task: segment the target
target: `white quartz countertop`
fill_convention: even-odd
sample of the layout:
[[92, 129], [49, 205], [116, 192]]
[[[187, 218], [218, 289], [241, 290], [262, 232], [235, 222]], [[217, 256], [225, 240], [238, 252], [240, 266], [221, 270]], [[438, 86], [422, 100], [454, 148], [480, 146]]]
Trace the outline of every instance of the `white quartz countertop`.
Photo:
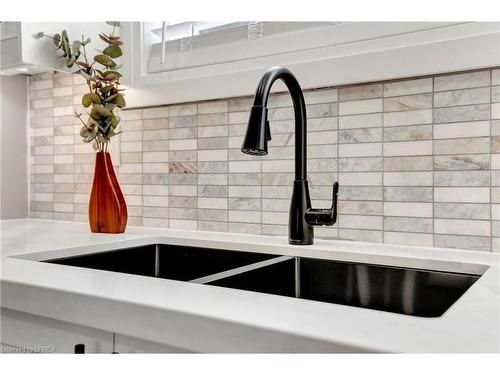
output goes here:
[[[135, 227], [129, 227], [123, 235], [90, 234], [87, 224], [29, 219], [1, 221], [1, 307], [7, 308], [110, 331], [197, 352], [500, 352], [500, 254], [474, 251], [425, 248], [343, 241], [318, 240], [311, 246], [290, 246], [286, 238], [237, 234]], [[155, 243], [159, 243], [267, 253], [468, 273], [485, 273], [454, 305], [439, 318], [424, 318], [366, 309], [190, 283], [39, 262], [43, 260]]]

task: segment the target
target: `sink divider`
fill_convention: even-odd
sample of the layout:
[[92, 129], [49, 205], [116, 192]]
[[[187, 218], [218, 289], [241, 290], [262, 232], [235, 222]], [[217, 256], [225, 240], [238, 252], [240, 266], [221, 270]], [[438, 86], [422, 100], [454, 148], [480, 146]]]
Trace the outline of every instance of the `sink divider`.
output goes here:
[[205, 284], [239, 274], [251, 271], [268, 266], [279, 263], [289, 260], [294, 259], [294, 257], [288, 256], [278, 256], [278, 257], [251, 264], [236, 268], [217, 273], [211, 275], [205, 276], [188, 281], [192, 283]]
[[157, 244], [155, 246], [155, 251], [154, 262], [155, 260], [154, 269], [154, 277], [159, 277], [160, 273], [160, 246], [161, 245]]
[[295, 257], [295, 296], [296, 298], [300, 298], [301, 294], [300, 285], [300, 257]]

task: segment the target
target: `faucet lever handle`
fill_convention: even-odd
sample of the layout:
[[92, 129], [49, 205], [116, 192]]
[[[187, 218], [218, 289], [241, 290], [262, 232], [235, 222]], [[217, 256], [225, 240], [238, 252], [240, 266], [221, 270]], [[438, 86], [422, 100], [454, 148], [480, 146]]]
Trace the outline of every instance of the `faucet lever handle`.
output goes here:
[[339, 185], [338, 182], [334, 182], [333, 185], [332, 204], [331, 208], [327, 209], [308, 209], [305, 214], [305, 218], [306, 222], [310, 225], [326, 226], [330, 226], [334, 225], [337, 219], [337, 202]]

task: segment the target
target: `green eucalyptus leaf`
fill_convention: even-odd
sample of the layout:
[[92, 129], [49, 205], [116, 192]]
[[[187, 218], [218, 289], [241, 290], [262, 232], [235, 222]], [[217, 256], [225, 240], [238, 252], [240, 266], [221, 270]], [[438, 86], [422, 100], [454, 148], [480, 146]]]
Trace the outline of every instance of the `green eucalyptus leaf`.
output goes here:
[[95, 93], [91, 93], [86, 95], [89, 95], [92, 102], [96, 104], [100, 104], [101, 103], [101, 99], [99, 95]]
[[69, 68], [71, 68], [74, 64], [76, 60], [76, 56], [71, 56], [67, 61], [66, 66]]
[[63, 38], [62, 41], [62, 47], [64, 54], [64, 56], [70, 58], [71, 56], [71, 48], [70, 48], [68, 40], [65, 38]]
[[97, 109], [95, 107], [93, 108], [92, 109], [90, 115], [91, 118], [97, 121], [100, 120], [101, 116], [98, 113]]
[[110, 44], [110, 39], [105, 34], [101, 33], [97, 34], [99, 35], [100, 39], [109, 44]]
[[122, 108], [124, 108], [126, 106], [126, 102], [122, 94], [118, 94], [114, 100], [114, 104], [115, 103], [117, 107]]
[[111, 111], [100, 104], [96, 104], [93, 109], [95, 110], [97, 115], [101, 118], [105, 117], [109, 117], [112, 116], [112, 112]]
[[111, 45], [104, 49], [103, 53], [111, 57], [112, 58], [117, 58], [121, 56], [122, 56], [122, 51], [120, 47], [119, 46]]
[[83, 141], [88, 143], [92, 141], [96, 138], [97, 132], [97, 127], [93, 125], [89, 125], [87, 126], [83, 126], [80, 131], [80, 134], [83, 139]]
[[92, 103], [91, 95], [89, 92], [82, 97], [82, 104], [85, 108], [89, 107]]
[[103, 54], [99, 54], [94, 57], [94, 61], [95, 61], [98, 63], [107, 67], [113, 68], [117, 65], [116, 64], [108, 55]]
[[116, 104], [112, 103], [105, 103], [105, 108], [112, 112], [116, 107]]
[[106, 21], [107, 24], [111, 26], [118, 27], [120, 27], [120, 25], [121, 27], [120, 22], [116, 21]]
[[113, 86], [109, 85], [111, 86], [104, 86], [99, 89], [100, 91], [104, 96], [108, 94], [108, 92], [112, 90], [113, 88]]
[[108, 80], [113, 80], [122, 77], [122, 74], [117, 71], [107, 71], [102, 75], [103, 77], [104, 78]]
[[85, 45], [89, 44], [91, 42], [91, 38], [90, 37], [88, 38], [81, 44]]
[[114, 129], [117, 127], [120, 121], [120, 117], [118, 116], [116, 116], [112, 118], [110, 122], [110, 126]]

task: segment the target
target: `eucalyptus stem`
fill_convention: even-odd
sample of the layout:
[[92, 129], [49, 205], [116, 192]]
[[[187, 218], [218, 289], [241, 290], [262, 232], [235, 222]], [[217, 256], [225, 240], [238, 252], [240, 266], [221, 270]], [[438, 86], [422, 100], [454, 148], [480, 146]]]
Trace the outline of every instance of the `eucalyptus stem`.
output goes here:
[[[73, 73], [80, 74], [86, 81], [89, 92], [83, 95], [82, 100], [83, 109], [89, 117], [87, 121], [82, 120], [82, 114], [75, 111], [75, 115], [83, 125], [79, 130], [84, 142], [92, 143], [95, 150], [101, 152], [107, 152], [111, 138], [122, 131], [115, 131], [121, 119], [114, 112], [116, 108], [122, 108], [126, 106], [125, 100], [120, 88], [120, 78], [119, 67], [114, 59], [122, 55], [120, 36], [115, 36], [116, 28], [120, 26], [118, 22], [107, 22], [112, 28], [111, 33], [102, 33], [98, 35], [108, 46], [93, 57], [93, 62], [89, 61], [86, 46], [91, 41], [82, 34], [81, 39], [70, 43], [67, 31], [63, 30], [61, 34], [48, 35], [44, 33], [39, 33], [40, 37], [50, 38], [56, 46], [56, 52], [62, 51], [62, 57], [66, 59], [66, 66], [70, 68], [75, 67]], [[85, 108], [89, 108], [88, 112]]]

